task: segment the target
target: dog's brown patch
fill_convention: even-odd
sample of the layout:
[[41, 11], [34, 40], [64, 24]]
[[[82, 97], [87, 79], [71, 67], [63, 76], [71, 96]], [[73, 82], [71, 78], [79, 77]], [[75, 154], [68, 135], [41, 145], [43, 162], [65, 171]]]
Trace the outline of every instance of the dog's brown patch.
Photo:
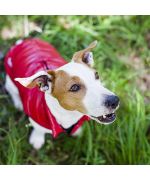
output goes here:
[[[75, 76], [70, 76], [69, 74], [62, 70], [58, 70], [60, 71], [49, 71], [48, 73], [53, 76], [52, 81], [52, 90], [51, 94], [57, 99], [62, 107], [68, 110], [72, 110], [70, 111], [76, 110], [82, 113], [86, 113], [86, 110], [82, 101], [86, 93], [86, 88], [83, 82], [79, 77]], [[71, 92], [70, 89], [74, 84], [76, 84], [80, 85], [80, 90], [76, 92]]]

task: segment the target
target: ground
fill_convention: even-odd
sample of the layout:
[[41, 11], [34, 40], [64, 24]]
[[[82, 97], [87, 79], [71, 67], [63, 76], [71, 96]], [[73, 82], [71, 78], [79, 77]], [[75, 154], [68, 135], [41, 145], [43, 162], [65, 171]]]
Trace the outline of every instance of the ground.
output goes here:
[[[0, 16], [0, 164], [150, 164], [150, 74], [150, 16], [27, 16]], [[41, 150], [35, 151], [28, 142], [28, 137], [31, 130], [27, 117], [22, 113], [16, 110], [13, 105], [10, 97], [4, 89], [5, 73], [3, 65], [3, 58], [11, 45], [19, 38], [21, 38], [28, 33], [28, 28], [30, 31], [30, 36], [33, 37], [37, 36], [53, 44], [67, 61], [70, 60], [74, 52], [85, 47], [94, 40], [98, 40], [98, 46], [94, 51], [94, 55], [96, 63], [96, 67], [105, 86], [115, 92], [120, 98], [120, 107], [117, 113], [117, 120], [112, 124], [107, 126], [98, 124], [93, 121], [85, 123], [83, 127], [83, 136], [76, 138], [65, 135], [61, 135], [55, 140], [47, 134], [46, 143]]]

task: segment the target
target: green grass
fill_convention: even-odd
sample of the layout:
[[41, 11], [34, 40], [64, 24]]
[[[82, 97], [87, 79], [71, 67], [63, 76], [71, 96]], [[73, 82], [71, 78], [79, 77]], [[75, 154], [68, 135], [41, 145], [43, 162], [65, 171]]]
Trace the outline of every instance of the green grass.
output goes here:
[[[99, 41], [98, 45], [94, 52], [96, 67], [99, 72], [101, 79], [107, 87], [119, 95], [121, 102], [120, 107], [117, 113], [117, 119], [113, 124], [106, 126], [100, 125], [93, 121], [84, 124], [83, 136], [77, 138], [69, 137], [65, 134], [61, 135], [54, 141], [50, 135], [47, 134], [46, 143], [41, 150], [35, 152], [28, 142], [28, 138], [31, 128], [28, 124], [27, 118], [24, 114], [19, 112], [14, 108], [10, 97], [3, 88], [5, 74], [3, 64], [3, 58], [0, 62], [0, 151], [0, 164], [150, 164], [150, 96], [149, 85], [147, 81], [142, 78], [150, 74], [150, 58], [149, 41], [148, 36], [150, 32], [150, 16], [28, 16], [29, 20], [36, 23], [43, 28], [43, 33], [31, 33], [31, 36], [36, 36], [53, 44], [65, 59], [69, 61], [75, 51], [79, 50], [85, 47], [91, 42], [96, 39]], [[0, 37], [0, 51], [5, 54], [13, 42], [21, 36], [22, 28], [22, 22], [25, 17], [19, 16], [0, 16], [0, 32], [5, 26], [9, 29], [12, 25], [18, 34], [13, 37], [4, 41], [4, 37]], [[140, 64], [133, 58], [135, 57], [139, 58]], [[142, 90], [142, 84], [147, 89]]]

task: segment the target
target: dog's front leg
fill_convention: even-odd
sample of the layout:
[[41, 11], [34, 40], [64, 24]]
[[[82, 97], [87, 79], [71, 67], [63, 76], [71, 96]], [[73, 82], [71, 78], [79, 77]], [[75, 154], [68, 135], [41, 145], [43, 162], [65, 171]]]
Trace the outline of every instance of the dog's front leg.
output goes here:
[[40, 149], [43, 145], [45, 142], [45, 133], [37, 130], [36, 128], [33, 128], [32, 132], [29, 139], [30, 144], [36, 149]]
[[36, 123], [35, 123], [33, 119], [29, 117], [29, 120], [31, 124], [33, 127], [33, 129], [29, 138], [29, 143], [36, 149], [40, 149], [43, 145], [45, 142], [45, 131], [43, 131], [43, 129]]

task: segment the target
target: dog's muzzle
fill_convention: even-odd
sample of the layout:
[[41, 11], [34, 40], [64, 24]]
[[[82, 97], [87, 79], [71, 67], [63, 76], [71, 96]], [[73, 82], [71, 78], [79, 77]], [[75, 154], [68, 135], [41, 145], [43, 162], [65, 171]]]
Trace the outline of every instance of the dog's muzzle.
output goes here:
[[95, 117], [96, 116], [91, 116], [91, 118], [95, 120], [99, 123], [105, 124], [109, 124], [115, 121], [116, 117], [115, 113], [114, 112], [119, 106], [119, 100], [118, 96], [112, 95], [108, 95], [110, 96], [106, 96], [104, 104], [105, 107], [108, 108], [111, 113], [110, 114], [106, 114], [101, 116]]

